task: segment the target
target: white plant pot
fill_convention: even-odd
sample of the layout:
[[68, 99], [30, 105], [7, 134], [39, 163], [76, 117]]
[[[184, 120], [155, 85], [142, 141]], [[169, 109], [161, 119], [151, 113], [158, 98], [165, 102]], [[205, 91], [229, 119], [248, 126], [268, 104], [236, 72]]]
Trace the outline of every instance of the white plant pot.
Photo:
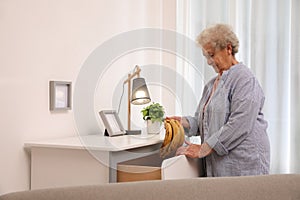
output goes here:
[[147, 133], [151, 134], [155, 134], [160, 132], [162, 123], [160, 122], [156, 122], [158, 121], [152, 122], [151, 120], [147, 120]]

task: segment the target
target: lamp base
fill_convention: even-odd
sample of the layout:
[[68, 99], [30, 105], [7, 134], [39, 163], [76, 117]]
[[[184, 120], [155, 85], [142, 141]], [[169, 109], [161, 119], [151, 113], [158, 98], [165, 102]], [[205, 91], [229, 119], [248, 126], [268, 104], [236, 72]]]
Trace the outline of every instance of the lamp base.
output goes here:
[[126, 135], [137, 135], [141, 134], [141, 130], [126, 130]]

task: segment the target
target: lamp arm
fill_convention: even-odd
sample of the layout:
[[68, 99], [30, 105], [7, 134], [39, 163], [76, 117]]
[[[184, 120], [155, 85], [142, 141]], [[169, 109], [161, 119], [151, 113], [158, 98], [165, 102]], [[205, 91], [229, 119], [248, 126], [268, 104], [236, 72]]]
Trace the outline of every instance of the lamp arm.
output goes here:
[[128, 105], [127, 103], [128, 109], [128, 118], [127, 116], [128, 120], [127, 125], [128, 130], [131, 130], [131, 105], [130, 101], [131, 93], [131, 79], [136, 76], [139, 77], [140, 77], [140, 74], [141, 70], [139, 66], [137, 64], [134, 69], [134, 71], [131, 75], [129, 72], [128, 77], [124, 82], [123, 85], [127, 83], [128, 83]]
[[141, 70], [139, 66], [137, 65], [136, 65], [134, 70], [135, 70], [131, 75], [129, 72], [128, 77], [124, 82], [123, 84], [129, 83], [134, 76], [140, 77], [140, 74]]

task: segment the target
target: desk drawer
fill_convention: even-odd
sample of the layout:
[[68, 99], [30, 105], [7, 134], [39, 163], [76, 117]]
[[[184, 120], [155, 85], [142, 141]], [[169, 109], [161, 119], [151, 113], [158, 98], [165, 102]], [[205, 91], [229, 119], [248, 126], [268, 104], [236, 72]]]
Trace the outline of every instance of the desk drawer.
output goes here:
[[118, 162], [117, 169], [117, 182], [142, 181], [145, 180], [160, 180], [161, 178], [161, 165], [163, 160], [164, 159], [160, 158], [159, 154], [154, 154], [152, 155], [143, 157], [119, 163]]

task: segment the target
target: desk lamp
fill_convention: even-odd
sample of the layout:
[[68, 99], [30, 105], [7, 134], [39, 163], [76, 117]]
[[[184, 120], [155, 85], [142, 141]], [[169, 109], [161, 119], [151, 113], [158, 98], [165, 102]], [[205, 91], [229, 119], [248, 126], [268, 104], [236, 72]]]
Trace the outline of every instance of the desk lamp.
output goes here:
[[[127, 134], [140, 134], [142, 130], [131, 130], [131, 103], [135, 105], [140, 105], [148, 103], [151, 101], [145, 80], [145, 79], [140, 77], [140, 73], [141, 71], [140, 66], [136, 65], [132, 74], [130, 73], [128, 74], [128, 78], [125, 80], [123, 84], [129, 83], [128, 84], [128, 127]], [[133, 78], [132, 91], [132, 96], [131, 93], [131, 81]], [[136, 75], [138, 77], [134, 79], [133, 79]]]

